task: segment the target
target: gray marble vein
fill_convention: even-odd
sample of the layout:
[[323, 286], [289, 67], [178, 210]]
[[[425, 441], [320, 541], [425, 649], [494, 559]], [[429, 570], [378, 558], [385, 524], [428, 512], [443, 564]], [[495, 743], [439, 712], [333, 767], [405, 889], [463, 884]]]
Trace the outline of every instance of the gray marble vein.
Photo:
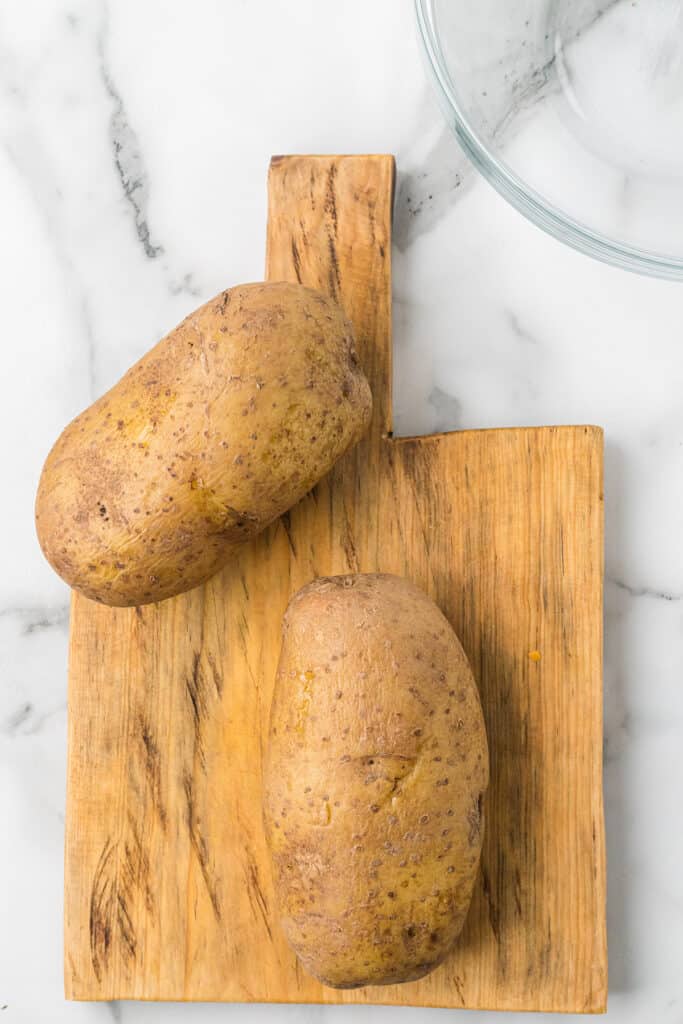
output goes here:
[[106, 6], [103, 22], [98, 39], [99, 70], [104, 87], [111, 102], [111, 110], [109, 130], [114, 164], [123, 194], [131, 209], [137, 237], [147, 258], [154, 259], [163, 253], [163, 246], [152, 242], [148, 220], [148, 210], [149, 180], [145, 168], [140, 145], [137, 135], [129, 120], [122, 96], [115, 82], [107, 60], [107, 36], [108, 12]]
[[123, 1017], [122, 1005], [120, 1001], [108, 1001], [106, 1004], [112, 1018], [117, 1024], [121, 1024]]
[[67, 705], [65, 700], [57, 706], [41, 712], [28, 700], [20, 705], [5, 721], [0, 729], [0, 731], [13, 738], [19, 736], [32, 736], [40, 732], [48, 721], [58, 715], [66, 715]]
[[610, 585], [625, 593], [632, 598], [644, 598], [672, 603], [678, 602], [683, 600], [683, 593], [674, 593], [647, 586], [629, 584], [621, 579], [608, 575], [606, 577], [606, 582]]
[[522, 344], [536, 346], [539, 344], [539, 339], [532, 334], [521, 322], [519, 316], [513, 311], [508, 308], [505, 312], [505, 318], [512, 333]]
[[55, 607], [44, 606], [28, 607], [10, 607], [0, 608], [0, 619], [9, 618], [19, 619], [21, 635], [28, 636], [41, 631], [53, 629], [64, 630], [68, 627], [69, 613], [69, 604]]
[[440, 114], [432, 98], [425, 89], [415, 130], [423, 132], [425, 123], [432, 132], [437, 125], [436, 139], [429, 147], [426, 158], [422, 155], [414, 167], [415, 158], [410, 152], [398, 155], [398, 178], [395, 205], [393, 241], [399, 250], [404, 251], [437, 224], [473, 181], [475, 172], [469, 160], [458, 146], [452, 133], [442, 122]]
[[433, 431], [438, 433], [457, 429], [462, 426], [462, 404], [458, 398], [437, 386], [433, 386], [427, 400], [434, 411]]

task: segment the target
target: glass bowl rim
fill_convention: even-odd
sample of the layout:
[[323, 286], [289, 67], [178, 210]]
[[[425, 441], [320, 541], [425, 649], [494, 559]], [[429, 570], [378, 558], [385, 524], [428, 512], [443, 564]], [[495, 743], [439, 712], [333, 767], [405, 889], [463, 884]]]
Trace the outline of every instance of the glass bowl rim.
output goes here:
[[603, 262], [630, 271], [670, 280], [683, 280], [683, 259], [637, 248], [610, 238], [594, 231], [558, 208], [529, 186], [488, 148], [464, 112], [452, 87], [440, 45], [433, 12], [434, 0], [414, 0], [419, 33], [431, 77], [441, 98], [452, 118], [451, 126], [461, 146], [476, 168], [495, 189], [514, 207], [538, 227], [578, 251], [589, 255]]

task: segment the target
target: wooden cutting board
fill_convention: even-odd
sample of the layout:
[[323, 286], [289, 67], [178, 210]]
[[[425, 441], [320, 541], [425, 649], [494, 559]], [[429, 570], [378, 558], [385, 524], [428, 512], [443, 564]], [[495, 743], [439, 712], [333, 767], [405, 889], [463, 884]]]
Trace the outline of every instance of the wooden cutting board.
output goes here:
[[[244, 550], [230, 567], [202, 588], [156, 606], [121, 610], [102, 607], [74, 594], [71, 621], [65, 889], [65, 982], [67, 998], [376, 1003], [521, 1010], [602, 1011], [606, 1003], [605, 872], [602, 795], [602, 579], [603, 555], [602, 434], [595, 426], [469, 431], [418, 438], [396, 438], [391, 435], [391, 210], [395, 167], [388, 157], [275, 157], [270, 168], [267, 275], [270, 280], [298, 280], [338, 296], [355, 325], [362, 361], [375, 393], [374, 417], [368, 437], [290, 513]], [[482, 869], [465, 930], [448, 962], [419, 983], [339, 992], [322, 986], [302, 971], [279, 929], [261, 820], [261, 764], [283, 612], [291, 594], [317, 574], [390, 571], [411, 577], [435, 599], [461, 637], [481, 690], [493, 764]]]

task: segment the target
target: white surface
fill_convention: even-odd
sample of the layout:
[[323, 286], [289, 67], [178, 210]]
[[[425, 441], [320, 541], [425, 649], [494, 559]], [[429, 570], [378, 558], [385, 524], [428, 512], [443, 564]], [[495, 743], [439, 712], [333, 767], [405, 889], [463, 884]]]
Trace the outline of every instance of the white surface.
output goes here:
[[[632, 277], [573, 253], [529, 225], [469, 170], [442, 126], [421, 70], [408, 0], [323, 0], [193, 0], [119, 0], [108, 9], [93, 0], [26, 0], [0, 7], [0, 161], [2, 358], [0, 407], [4, 547], [0, 583], [0, 1024], [115, 1021], [364, 1022], [446, 1020], [447, 1012], [363, 1008], [174, 1006], [155, 1004], [69, 1004], [62, 999], [61, 943], [67, 592], [42, 559], [33, 535], [32, 502], [42, 460], [61, 427], [194, 306], [224, 287], [263, 275], [266, 172], [270, 153], [388, 151], [397, 155], [401, 179], [397, 196], [395, 262], [395, 417], [397, 432], [500, 425], [589, 422], [605, 425], [607, 449], [606, 787], [609, 864], [610, 1021], [683, 1022], [683, 827], [679, 779], [683, 776], [683, 546], [679, 537], [683, 500], [683, 356], [681, 349], [682, 286]], [[490, 1021], [497, 1015], [460, 1013], [457, 1020]], [[596, 202], [623, 202], [625, 197], [599, 194]]]

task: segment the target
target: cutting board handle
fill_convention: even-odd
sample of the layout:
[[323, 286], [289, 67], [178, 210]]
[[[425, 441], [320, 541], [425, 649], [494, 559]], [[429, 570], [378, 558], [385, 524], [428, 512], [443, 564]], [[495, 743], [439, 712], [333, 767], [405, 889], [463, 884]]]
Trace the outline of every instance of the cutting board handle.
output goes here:
[[266, 259], [266, 279], [273, 281], [296, 281], [329, 294], [340, 302], [355, 328], [359, 357], [373, 390], [374, 410], [370, 438], [391, 434], [392, 339], [391, 334], [391, 222], [395, 177], [395, 161], [391, 155], [326, 156], [273, 156], [270, 166], [268, 185], [268, 237]]

